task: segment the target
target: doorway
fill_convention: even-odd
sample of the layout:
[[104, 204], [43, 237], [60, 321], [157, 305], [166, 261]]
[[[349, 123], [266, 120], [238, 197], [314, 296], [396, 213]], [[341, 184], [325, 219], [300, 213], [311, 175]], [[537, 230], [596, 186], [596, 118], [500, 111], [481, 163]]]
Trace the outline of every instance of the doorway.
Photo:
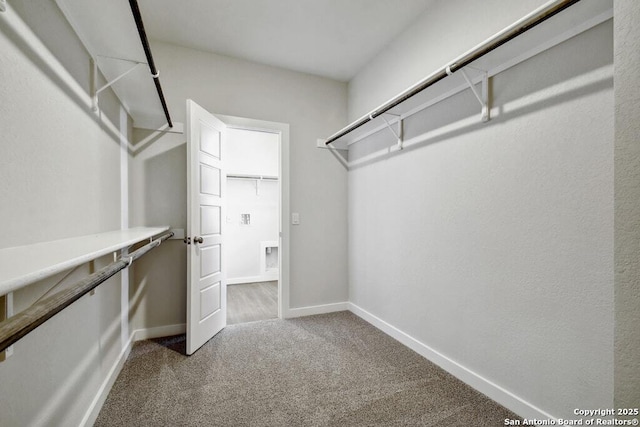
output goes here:
[[223, 148], [226, 156], [226, 187], [227, 191], [226, 234], [227, 316], [227, 324], [233, 324], [278, 318], [277, 287], [279, 275], [279, 198], [279, 151], [280, 137], [279, 133], [238, 128], [228, 128], [224, 140]]
[[286, 250], [283, 246], [283, 235], [288, 234], [287, 219], [288, 202], [286, 198], [288, 185], [282, 175], [289, 170], [282, 160], [289, 155], [285, 145], [288, 141], [288, 125], [223, 116], [218, 116], [226, 123], [227, 129], [223, 145], [226, 157], [226, 189], [227, 193], [226, 238], [227, 320], [227, 325], [283, 317], [285, 303], [283, 296], [289, 293], [284, 292], [287, 268]]

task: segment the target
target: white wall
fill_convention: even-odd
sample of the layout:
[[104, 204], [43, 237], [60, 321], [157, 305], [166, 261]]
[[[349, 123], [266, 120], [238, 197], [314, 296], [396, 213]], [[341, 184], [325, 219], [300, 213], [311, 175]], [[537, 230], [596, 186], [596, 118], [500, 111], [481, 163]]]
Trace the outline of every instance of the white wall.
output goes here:
[[640, 310], [640, 265], [638, 261], [640, 257], [640, 147], [638, 139], [640, 132], [640, 82], [638, 76], [638, 70], [640, 66], [640, 30], [637, 24], [640, 19], [640, 3], [632, 0], [615, 0], [614, 50], [615, 60], [615, 228], [615, 306], [616, 310], [615, 359], [615, 406], [619, 408], [637, 407], [640, 400]]
[[[347, 301], [346, 243], [346, 172], [326, 150], [315, 149], [316, 139], [330, 134], [346, 124], [346, 85], [332, 80], [152, 41], [154, 57], [162, 75], [162, 82], [170, 111], [175, 122], [185, 122], [185, 100], [189, 97], [212, 113], [290, 124], [290, 209], [301, 214], [301, 225], [291, 228], [290, 304], [292, 308]], [[139, 144], [132, 162], [132, 226], [155, 223], [158, 217], [173, 227], [186, 228], [186, 150], [182, 134], [151, 136], [150, 142]], [[137, 283], [146, 282], [146, 289], [135, 286], [139, 296], [134, 324], [140, 326], [159, 326], [170, 323], [185, 323], [186, 259], [181, 241], [173, 241], [161, 249], [166, 252], [166, 261], [160, 269], [145, 269], [142, 262], [136, 267]], [[138, 132], [134, 136], [138, 142], [149, 134]]]
[[[226, 233], [227, 237], [227, 271], [228, 283], [245, 283], [269, 280], [261, 269], [260, 259], [261, 255], [261, 242], [270, 241], [278, 242], [278, 213], [279, 187], [277, 181], [266, 181], [259, 182], [259, 194], [256, 194], [256, 181], [229, 179], [227, 183], [227, 192], [228, 196]], [[250, 214], [250, 225], [244, 225], [240, 224], [240, 214]]]
[[251, 130], [228, 128], [227, 134], [223, 147], [226, 153], [225, 165], [227, 174], [278, 177], [279, 173], [279, 140], [280, 138], [278, 134]]
[[[120, 229], [120, 145], [118, 132], [120, 107], [106, 91], [100, 105], [106, 108], [103, 121], [90, 111], [88, 93], [89, 57], [53, 2], [27, 0], [10, 3], [10, 9], [0, 15], [0, 139], [0, 218], [5, 227], [0, 239], [1, 248]], [[121, 335], [120, 274], [98, 287], [94, 295], [85, 296], [14, 345], [14, 354], [0, 365], [0, 426], [79, 425], [122, 350]], [[15, 312], [24, 309], [56, 284], [62, 289], [110, 262], [109, 256], [90, 264], [82, 265], [65, 278], [65, 272], [14, 292]], [[128, 124], [126, 120], [121, 132], [128, 136]], [[26, 23], [37, 33], [22, 25]]]
[[541, 5], [548, 0], [521, 0], [515, 1], [495, 0], [472, 1], [450, 0], [436, 0], [429, 7], [416, 21], [395, 39], [349, 82], [348, 112], [349, 120], [353, 120], [369, 112], [417, 82], [446, 63], [475, 46]]
[[[422, 138], [417, 146], [349, 171], [349, 301], [449, 360], [449, 366], [461, 366], [466, 381], [473, 377], [480, 389], [496, 391], [502, 402], [525, 416], [546, 415], [569, 418], [575, 408], [604, 408], [613, 406], [613, 90], [612, 25], [610, 21], [493, 78], [492, 121], [480, 123], [478, 105], [468, 93], [462, 93], [406, 121], [405, 138]], [[484, 38], [476, 39], [484, 31], [494, 32], [527, 12], [535, 2], [479, 2], [458, 0], [438, 3], [440, 8], [425, 15], [353, 80], [349, 88], [350, 116], [358, 116], [393, 95], [384, 93], [389, 86], [406, 88], [415, 73], [426, 74], [427, 59], [442, 55], [442, 45], [447, 44], [452, 57]], [[352, 147], [350, 161], [366, 154], [372, 146], [393, 144], [386, 131]], [[459, 39], [428, 36], [429, 31], [465, 28]]]
[[[227, 282], [231, 284], [271, 280], [261, 268], [261, 242], [279, 240], [279, 182], [272, 180], [251, 180], [231, 178], [227, 180], [227, 221], [225, 230], [227, 242]], [[240, 129], [227, 129], [227, 136], [223, 142], [223, 149], [225, 153], [225, 165], [227, 175], [241, 175], [279, 177], [279, 134]], [[250, 225], [241, 224], [240, 218], [242, 214], [250, 214]]]

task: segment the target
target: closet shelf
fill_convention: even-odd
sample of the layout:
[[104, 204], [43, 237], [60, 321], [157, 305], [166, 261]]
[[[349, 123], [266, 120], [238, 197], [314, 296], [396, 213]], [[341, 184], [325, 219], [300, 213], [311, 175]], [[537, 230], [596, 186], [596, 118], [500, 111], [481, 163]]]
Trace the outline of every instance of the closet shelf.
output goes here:
[[0, 249], [0, 295], [4, 295], [37, 281], [127, 247], [139, 242], [153, 237], [169, 229], [168, 225], [161, 227], [142, 227], [108, 232], [34, 244], [3, 249]]
[[[483, 105], [478, 116], [483, 121], [489, 120], [488, 89], [488, 79], [613, 17], [613, 0], [552, 0], [462, 55], [448, 62], [431, 74], [401, 93], [324, 140], [319, 140], [319, 148], [346, 149], [351, 145], [375, 133], [388, 128], [398, 140], [398, 148], [402, 150], [402, 120], [439, 102], [465, 90], [473, 89], [473, 95], [469, 97], [470, 102], [476, 102], [475, 97]], [[482, 96], [476, 87], [479, 83], [482, 87]]]
[[[94, 109], [98, 107], [99, 92], [110, 87], [134, 121], [134, 127], [150, 129], [163, 129], [173, 127], [159, 81], [159, 72], [155, 68], [142, 23], [136, 0], [89, 1], [83, 0], [55, 0], [58, 6], [69, 23], [78, 36], [93, 59], [92, 80], [91, 94], [94, 99]], [[98, 69], [107, 81], [107, 85], [96, 84], [97, 71]]]

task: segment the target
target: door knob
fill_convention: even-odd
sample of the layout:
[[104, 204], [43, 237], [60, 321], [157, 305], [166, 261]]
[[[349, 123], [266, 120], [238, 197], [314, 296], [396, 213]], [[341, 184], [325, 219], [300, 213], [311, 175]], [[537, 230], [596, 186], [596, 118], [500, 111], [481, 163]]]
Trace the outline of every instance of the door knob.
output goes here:
[[196, 236], [197, 237], [194, 237], [193, 241], [195, 242], [193, 243], [198, 243], [202, 244], [204, 240], [202, 239], [204, 238], [200, 237]]

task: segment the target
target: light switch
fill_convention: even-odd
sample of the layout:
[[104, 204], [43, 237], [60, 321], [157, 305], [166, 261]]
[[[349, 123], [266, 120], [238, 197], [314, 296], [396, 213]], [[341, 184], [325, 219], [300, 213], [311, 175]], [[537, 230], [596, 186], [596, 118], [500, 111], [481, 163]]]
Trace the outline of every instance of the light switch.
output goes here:
[[295, 212], [293, 213], [292, 214], [292, 224], [294, 225], [298, 225], [300, 224], [300, 220], [299, 213]]

